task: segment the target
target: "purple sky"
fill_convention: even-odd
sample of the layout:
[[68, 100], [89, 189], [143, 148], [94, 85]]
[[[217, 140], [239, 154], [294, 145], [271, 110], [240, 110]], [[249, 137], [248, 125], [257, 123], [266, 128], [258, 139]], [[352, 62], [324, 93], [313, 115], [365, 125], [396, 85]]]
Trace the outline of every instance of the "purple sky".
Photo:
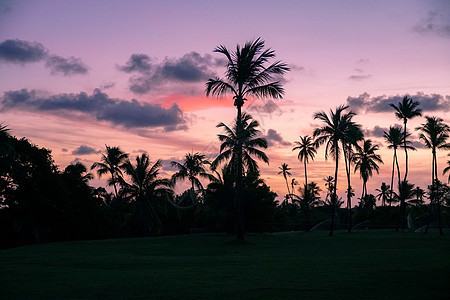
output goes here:
[[[282, 178], [278, 174], [278, 168], [284, 161], [292, 168], [291, 173], [299, 182], [303, 182], [303, 170], [291, 148], [298, 135], [311, 135], [318, 122], [313, 120], [313, 113], [349, 102], [358, 113], [356, 120], [362, 124], [369, 137], [380, 144], [380, 153], [385, 161], [380, 174], [369, 181], [369, 192], [373, 192], [383, 181], [389, 182], [391, 154], [384, 146], [380, 133], [391, 125], [399, 122], [386, 105], [408, 94], [423, 105], [424, 115], [437, 115], [450, 125], [450, 4], [446, 0], [414, 1], [108, 1], [0, 1], [0, 121], [8, 125], [14, 135], [27, 138], [40, 146], [52, 149], [55, 161], [62, 168], [76, 160], [89, 166], [99, 159], [105, 144], [117, 145], [133, 155], [146, 150], [153, 159], [174, 160], [193, 150], [213, 156], [218, 151], [217, 122], [231, 123], [236, 111], [229, 100], [205, 99], [204, 84], [209, 77], [223, 74], [223, 57], [211, 51], [220, 43], [230, 48], [261, 36], [276, 52], [277, 58], [289, 64], [293, 69], [285, 77], [285, 98], [274, 102], [266, 100], [250, 101], [245, 108], [260, 122], [262, 131], [272, 145], [266, 151], [270, 159], [270, 166], [262, 166], [263, 179], [281, 196], [286, 193]], [[410, 180], [424, 188], [429, 181], [431, 154], [424, 148], [411, 154]], [[331, 174], [334, 166], [331, 161], [325, 162], [320, 149], [315, 161], [309, 164], [309, 176], [324, 189], [323, 178]], [[438, 157], [440, 171], [446, 163], [447, 152], [439, 152]], [[425, 121], [423, 117], [410, 121], [409, 128], [413, 129]], [[358, 196], [360, 189], [359, 174], [355, 174], [353, 180]], [[95, 180], [93, 184], [102, 185], [104, 181]], [[172, 172], [167, 167], [166, 176]]]

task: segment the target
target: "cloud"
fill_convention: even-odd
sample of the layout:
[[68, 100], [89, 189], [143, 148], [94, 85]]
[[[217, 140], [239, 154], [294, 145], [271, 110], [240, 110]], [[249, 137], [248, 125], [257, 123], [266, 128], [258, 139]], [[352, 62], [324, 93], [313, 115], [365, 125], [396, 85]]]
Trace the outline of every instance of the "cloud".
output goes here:
[[280, 110], [281, 113], [281, 110], [275, 101], [269, 100], [263, 105], [250, 105], [248, 108], [248, 110], [253, 111], [255, 111], [259, 113], [263, 113], [270, 114]]
[[350, 81], [351, 80], [360, 81], [368, 79], [372, 77], [372, 75], [370, 74], [359, 74], [357, 75], [353, 75], [349, 76]]
[[267, 132], [267, 134], [265, 137], [267, 141], [269, 146], [272, 146], [277, 144], [285, 146], [289, 146], [292, 144], [289, 142], [285, 141], [282, 137], [280, 133], [273, 129], [269, 129]]
[[99, 88], [102, 90], [111, 88], [115, 86], [115, 83], [113, 82], [106, 82], [102, 84]]
[[186, 129], [186, 120], [183, 115], [183, 111], [174, 103], [170, 108], [163, 108], [161, 105], [143, 104], [134, 99], [130, 101], [111, 98], [106, 94], [97, 89], [90, 95], [83, 92], [76, 94], [59, 94], [51, 96], [40, 96], [36, 91], [32, 90], [23, 89], [18, 91], [11, 91], [5, 92], [3, 98], [1, 99], [2, 111], [10, 109], [21, 109], [30, 111], [53, 112], [61, 111], [80, 112], [93, 117], [100, 121], [108, 121], [115, 125], [120, 125], [127, 128], [144, 127], [163, 127], [167, 131]]
[[411, 141], [411, 146], [415, 147], [417, 149], [424, 149], [426, 148], [424, 144], [422, 142], [418, 141]]
[[202, 55], [196, 52], [190, 52], [179, 58], [166, 58], [160, 63], [154, 62], [147, 54], [132, 54], [128, 61], [123, 65], [117, 68], [126, 73], [134, 73], [129, 80], [129, 87], [131, 91], [137, 94], [143, 94], [147, 93], [154, 88], [165, 84], [172, 81], [184, 83], [189, 83], [202, 82], [215, 75], [215, 73], [211, 68], [224, 65], [224, 60], [215, 58], [208, 54]]
[[19, 64], [23, 64], [27, 63], [38, 62], [44, 59], [47, 55], [48, 51], [41, 43], [25, 41], [17, 39], [8, 39], [0, 44], [0, 59], [7, 62]]
[[88, 71], [88, 67], [78, 58], [72, 56], [68, 58], [64, 58], [56, 55], [51, 55], [47, 60], [45, 66], [51, 70], [51, 75], [55, 74], [60, 73], [64, 75], [64, 76], [68, 76], [80, 74], [86, 74]]
[[368, 63], [371, 61], [367, 58], [362, 58], [360, 59], [355, 63], [359, 64], [363, 64]]
[[9, 0], [0, 0], [0, 15], [3, 14], [5, 14], [11, 11], [12, 10], [10, 2], [12, 2]]
[[66, 58], [56, 55], [50, 55], [48, 50], [40, 42], [33, 42], [16, 39], [8, 39], [0, 44], [0, 60], [12, 63], [24, 65], [24, 64], [29, 63], [38, 62], [46, 60], [45, 67], [49, 68], [52, 75], [60, 73], [66, 76], [82, 74], [86, 74], [88, 71], [88, 67], [78, 58], [72, 57]]
[[94, 148], [84, 145], [82, 145], [80, 146], [74, 150], [72, 152], [73, 155], [86, 155], [99, 153], [102, 151], [98, 150], [95, 150]]
[[148, 55], [144, 54], [132, 54], [128, 61], [122, 66], [118, 66], [117, 68], [122, 71], [127, 73], [136, 72], [149, 72], [152, 67], [151, 63], [152, 61], [150, 57]]
[[446, 37], [450, 37], [450, 24], [449, 20], [450, 14], [449, 15], [450, 10], [447, 8], [447, 17], [445, 9], [438, 12], [433, 10], [429, 11], [427, 17], [420, 22], [414, 26], [413, 30], [421, 34], [435, 34]]
[[[402, 100], [405, 95], [400, 95], [388, 96], [384, 95], [375, 97], [370, 97], [369, 93], [364, 93], [356, 97], [348, 96], [347, 102], [351, 109], [355, 111], [386, 112], [392, 112], [393, 108], [388, 104], [397, 104], [402, 101]], [[450, 111], [450, 96], [445, 96], [437, 94], [425, 94], [422, 92], [418, 92], [414, 95], [405, 94], [407, 96], [420, 103], [420, 108], [425, 112], [442, 111], [446, 112]]]
[[371, 129], [367, 129], [363, 130], [364, 136], [367, 137], [383, 137], [384, 135], [384, 131], [389, 132], [389, 128], [384, 128], [377, 125]]
[[65, 153], [69, 151], [68, 150], [67, 148], [62, 148], [61, 151]]

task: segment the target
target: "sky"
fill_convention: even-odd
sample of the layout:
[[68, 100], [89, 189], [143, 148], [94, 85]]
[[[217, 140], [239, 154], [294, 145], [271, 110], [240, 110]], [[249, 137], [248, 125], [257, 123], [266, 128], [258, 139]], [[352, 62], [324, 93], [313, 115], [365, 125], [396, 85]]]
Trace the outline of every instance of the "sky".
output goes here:
[[[25, 137], [38, 146], [51, 149], [56, 164], [63, 170], [68, 164], [79, 161], [88, 166], [99, 160], [106, 145], [119, 146], [133, 157], [146, 151], [153, 161], [163, 160], [163, 176], [170, 176], [174, 170], [169, 166], [172, 160], [180, 161], [187, 152], [200, 152], [213, 160], [219, 151], [218, 134], [223, 133], [215, 126], [221, 122], [231, 125], [237, 113], [231, 99], [205, 97], [205, 84], [208, 78], [224, 75], [224, 57], [212, 51], [220, 44], [234, 50], [237, 45], [261, 37], [269, 48], [275, 49], [276, 59], [288, 64], [292, 70], [283, 77], [285, 94], [282, 100], [249, 99], [243, 108], [260, 123], [261, 134], [269, 141], [267, 152], [271, 164], [260, 163], [262, 178], [281, 198], [287, 193], [284, 179], [278, 173], [282, 163], [288, 163], [292, 177], [301, 183], [305, 181], [303, 167], [292, 149], [299, 136], [310, 135], [321, 123], [313, 119], [314, 113], [333, 109], [347, 103], [357, 114], [354, 120], [361, 124], [366, 136], [379, 145], [384, 164], [380, 166], [380, 173], [368, 181], [368, 192], [373, 193], [383, 182], [390, 183], [392, 152], [386, 148], [382, 135], [391, 125], [400, 124], [388, 103], [397, 103], [406, 95], [419, 102], [425, 116], [438, 116], [450, 125], [450, 3], [446, 0], [362, 1], [358, 0], [328, 1], [109, 1], [46, 1], [0, 0], [0, 122], [8, 126], [14, 136]], [[409, 181], [425, 189], [431, 179], [431, 152], [422, 146], [414, 129], [425, 122], [424, 116], [407, 122], [417, 151], [410, 153]], [[315, 180], [324, 191], [324, 178], [334, 173], [334, 161], [325, 159], [322, 147], [308, 167], [308, 181]], [[343, 163], [337, 184], [340, 196], [345, 197]], [[444, 150], [438, 153], [438, 169], [442, 172], [448, 158]], [[352, 184], [359, 196], [362, 183], [356, 172], [352, 177]], [[105, 180], [96, 178], [91, 183], [96, 186], [105, 186]], [[400, 165], [404, 171], [404, 154], [399, 152]], [[181, 184], [176, 191], [184, 190]]]

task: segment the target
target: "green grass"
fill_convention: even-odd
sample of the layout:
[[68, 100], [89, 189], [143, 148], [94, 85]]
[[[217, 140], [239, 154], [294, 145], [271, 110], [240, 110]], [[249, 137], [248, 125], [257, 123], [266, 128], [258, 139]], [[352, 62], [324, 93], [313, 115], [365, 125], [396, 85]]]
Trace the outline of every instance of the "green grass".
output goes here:
[[75, 299], [84, 298], [214, 299], [369, 299], [448, 299], [450, 292], [450, 240], [449, 236], [441, 237], [435, 233], [424, 236], [419, 233], [397, 233], [390, 231], [365, 231], [350, 233], [339, 232], [333, 237], [328, 237], [327, 232], [248, 235], [244, 244], [236, 244], [232, 236], [216, 234], [146, 238], [40, 244], [0, 251], [0, 298], [70, 298]]

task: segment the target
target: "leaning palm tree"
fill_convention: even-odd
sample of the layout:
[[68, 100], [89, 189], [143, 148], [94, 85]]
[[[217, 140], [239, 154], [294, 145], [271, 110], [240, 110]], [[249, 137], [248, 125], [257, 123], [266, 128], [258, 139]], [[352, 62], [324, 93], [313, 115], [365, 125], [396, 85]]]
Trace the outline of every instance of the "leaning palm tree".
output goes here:
[[314, 160], [315, 155], [317, 152], [316, 147], [317, 149], [317, 145], [312, 137], [311, 137], [307, 135], [303, 137], [299, 136], [301, 141], [294, 141], [294, 144], [298, 145], [296, 146], [292, 149], [292, 151], [296, 150], [300, 151], [298, 153], [298, 157], [299, 161], [304, 163], [305, 181], [305, 186], [309, 185], [308, 184], [307, 175], [307, 164], [309, 161], [309, 159]]
[[[438, 167], [437, 161], [437, 157], [436, 153], [438, 149], [450, 149], [450, 143], [447, 142], [450, 132], [450, 127], [443, 122], [443, 119], [436, 117], [431, 117], [425, 116], [427, 122], [416, 128], [421, 131], [419, 138], [424, 143], [425, 147], [432, 150], [432, 184], [439, 180], [437, 167]], [[437, 210], [440, 211], [440, 203], [439, 199], [434, 199], [430, 198], [430, 205], [437, 204]], [[441, 225], [440, 214], [437, 215], [439, 225]], [[440, 226], [440, 233], [443, 234], [442, 228]]]
[[193, 154], [189, 153], [185, 155], [184, 161], [185, 162], [181, 163], [174, 161], [171, 162], [171, 166], [177, 168], [178, 172], [174, 173], [171, 178], [174, 185], [180, 180], [184, 180], [187, 179], [191, 185], [190, 194], [192, 205], [196, 205], [197, 201], [195, 191], [196, 188], [201, 191], [203, 191], [203, 186], [199, 178], [203, 178], [211, 181], [215, 179], [211, 174], [207, 173], [205, 167], [210, 165], [210, 163], [203, 154], [195, 153]]
[[[391, 103], [390, 106], [395, 109], [395, 114], [398, 119], [403, 121], [404, 126], [403, 131], [404, 136], [407, 137], [407, 121], [417, 116], [422, 116], [422, 109], [418, 108], [420, 102], [414, 101], [406, 96], [405, 95], [401, 102], [396, 105]], [[403, 146], [405, 153], [405, 170], [404, 181], [408, 180], [407, 179], [408, 171], [408, 156], [406, 138], [403, 141]]]
[[156, 198], [172, 194], [173, 193], [171, 189], [172, 184], [170, 180], [166, 179], [161, 179], [159, 176], [159, 172], [162, 165], [160, 160], [157, 160], [152, 166], [148, 154], [144, 153], [135, 157], [136, 163], [132, 164], [128, 159], [123, 165], [124, 172], [130, 177], [130, 183], [127, 183], [122, 177], [120, 180], [126, 194], [136, 201], [136, 203], [140, 217], [141, 227], [143, 235], [148, 235], [152, 232], [153, 226], [156, 227], [161, 224], [160, 220], [154, 206], [154, 202]]
[[[279, 174], [282, 174], [285, 180], [288, 192], [289, 198], [291, 194], [291, 193], [289, 189], [288, 181], [287, 180], [287, 176], [291, 176], [291, 173], [289, 171], [291, 168], [288, 167], [288, 164], [284, 163], [283, 163], [280, 168], [279, 166], [280, 172], [277, 173]], [[292, 202], [292, 198], [291, 196], [291, 200]]]
[[[337, 180], [339, 161], [341, 154], [341, 150], [339, 143], [347, 139], [346, 135], [349, 127], [352, 122], [352, 118], [356, 115], [353, 111], [347, 112], [344, 111], [350, 107], [343, 105], [337, 107], [335, 111], [330, 111], [330, 117], [324, 111], [316, 113], [315, 112], [314, 119], [318, 119], [326, 124], [322, 127], [316, 128], [313, 135], [318, 145], [325, 144], [325, 158], [326, 160], [330, 154], [335, 161], [335, 169], [333, 191], [331, 196], [332, 204], [338, 202], [337, 191]], [[335, 205], [332, 205], [332, 216], [330, 228], [330, 236], [333, 236], [334, 217], [335, 211]]]
[[113, 186], [114, 188], [116, 199], [118, 196], [117, 183], [118, 183], [122, 174], [121, 168], [123, 164], [128, 157], [128, 154], [124, 153], [119, 147], [110, 147], [106, 144], [106, 153], [102, 154], [101, 162], [96, 162], [91, 166], [91, 170], [97, 168], [97, 175], [100, 177], [105, 174], [109, 173], [111, 177], [108, 181], [108, 185]]
[[206, 95], [218, 96], [223, 96], [228, 93], [232, 94], [237, 111], [236, 123], [237, 144], [235, 148], [236, 154], [236, 182], [235, 197], [238, 204], [238, 226], [237, 239], [243, 239], [244, 235], [243, 188], [242, 168], [243, 158], [242, 148], [243, 142], [242, 134], [244, 129], [242, 119], [242, 107], [248, 97], [267, 98], [282, 98], [284, 91], [280, 81], [275, 78], [284, 74], [289, 70], [287, 64], [277, 61], [269, 65], [266, 64], [275, 57], [275, 52], [270, 49], [264, 49], [265, 45], [264, 41], [259, 38], [253, 41], [247, 42], [242, 48], [238, 44], [235, 51], [230, 51], [223, 45], [219, 46], [213, 51], [225, 55], [227, 62], [226, 71], [225, 75], [226, 79], [216, 78], [209, 79], [206, 84]]
[[389, 192], [390, 188], [391, 187], [384, 182], [381, 183], [380, 189], [376, 189], [377, 192], [379, 192], [376, 196], [377, 199], [382, 201], [382, 206], [385, 206], [387, 201], [388, 201], [390, 194]]
[[[443, 175], [446, 175], [444, 174], [449, 173], [448, 180], [449, 184], [450, 182], [450, 160], [448, 160], [447, 163], [447, 167], [445, 167], [443, 171]], [[447, 155], [450, 156], [450, 154]]]
[[355, 164], [355, 172], [359, 170], [360, 174], [360, 177], [363, 181], [362, 192], [361, 199], [364, 199], [367, 194], [367, 182], [369, 178], [373, 176], [373, 171], [379, 172], [379, 168], [378, 163], [383, 163], [381, 156], [375, 153], [378, 149], [378, 145], [373, 145], [371, 140], [369, 139], [363, 141], [363, 147], [359, 148], [357, 152], [353, 156], [353, 160]]
[[393, 189], [394, 185], [395, 165], [397, 169], [398, 179], [398, 185], [400, 184], [401, 180], [399, 164], [398, 161], [397, 150], [403, 143], [403, 147], [412, 150], [417, 150], [411, 146], [411, 142], [407, 139], [410, 135], [408, 132], [406, 135], [402, 132], [402, 128], [398, 126], [390, 126], [389, 130], [388, 132], [384, 131], [384, 135], [383, 136], [388, 146], [388, 149], [393, 149], [392, 172], [391, 177], [391, 181], [390, 188], [391, 186], [390, 195], [390, 205], [393, 201]]

